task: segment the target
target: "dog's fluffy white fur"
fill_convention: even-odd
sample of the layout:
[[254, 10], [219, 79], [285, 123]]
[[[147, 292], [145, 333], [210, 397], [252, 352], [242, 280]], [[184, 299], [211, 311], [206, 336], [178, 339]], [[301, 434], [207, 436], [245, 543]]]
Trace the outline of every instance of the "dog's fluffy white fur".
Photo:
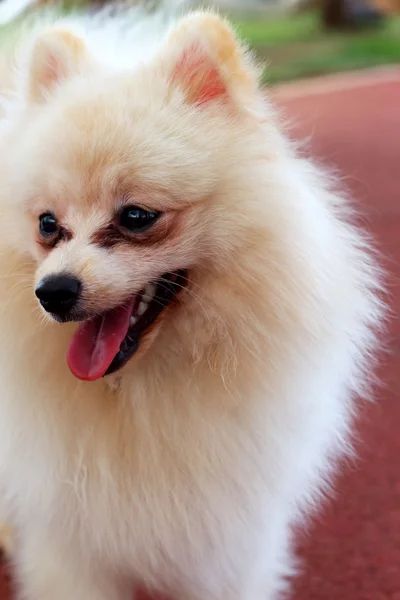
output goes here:
[[[21, 597], [33, 600], [127, 600], [135, 586], [145, 586], [180, 600], [275, 600], [291, 570], [290, 531], [317, 505], [339, 457], [348, 450], [348, 434], [357, 395], [366, 393], [382, 313], [379, 276], [367, 239], [351, 222], [351, 211], [323, 172], [298, 154], [281, 131], [279, 119], [257, 84], [257, 70], [226, 24], [211, 12], [187, 15], [160, 35], [161, 18], [138, 23], [130, 12], [94, 18], [80, 17], [50, 26], [38, 21], [28, 37], [22, 33], [3, 62], [0, 185], [0, 481], [2, 518], [14, 528], [13, 558]], [[77, 380], [69, 371], [65, 358], [68, 342], [76, 326], [43, 319], [33, 288], [42, 276], [67, 269], [83, 279], [92, 305], [100, 312], [115, 305], [159, 274], [183, 267], [189, 270], [189, 284], [119, 375], [88, 383]], [[151, 244], [132, 245], [128, 250], [98, 247], [91, 236], [121, 202], [120, 181], [137, 202], [166, 213], [165, 236]], [[38, 240], [38, 215], [50, 209], [69, 226], [72, 238], [49, 250]]]

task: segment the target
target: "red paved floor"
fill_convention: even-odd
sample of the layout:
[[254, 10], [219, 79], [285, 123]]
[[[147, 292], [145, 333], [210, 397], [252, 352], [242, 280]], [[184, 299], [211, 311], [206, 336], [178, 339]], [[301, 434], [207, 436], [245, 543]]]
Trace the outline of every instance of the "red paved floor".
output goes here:
[[[364, 407], [359, 428], [359, 463], [347, 469], [338, 482], [336, 496], [306, 536], [302, 536], [300, 551], [305, 560], [303, 575], [296, 585], [294, 600], [400, 600], [400, 401], [400, 321], [394, 317], [390, 333], [390, 354], [383, 362], [381, 372], [384, 388], [379, 394], [379, 403]], [[391, 286], [393, 307], [399, 315], [400, 300], [400, 76], [397, 81], [370, 86], [289, 100], [283, 103], [289, 116], [298, 123], [293, 130], [299, 135], [310, 135], [313, 153], [341, 169], [347, 184], [358, 199], [365, 222], [378, 238], [380, 246], [388, 258], [387, 263], [392, 273]], [[0, 587], [0, 600], [9, 600], [6, 586], [4, 582]]]
[[304, 542], [301, 550], [306, 562], [304, 575], [297, 585], [295, 600], [400, 600], [400, 327], [399, 315], [400, 301], [400, 70], [398, 80], [345, 91], [289, 100], [285, 102], [286, 113], [299, 124], [294, 129], [300, 135], [311, 135], [312, 152], [329, 163], [339, 167], [346, 183], [358, 200], [358, 206], [363, 215], [363, 221], [376, 236], [380, 247], [387, 257], [386, 265], [391, 271], [390, 288], [395, 316], [390, 327], [389, 354], [382, 362], [381, 375], [384, 387], [378, 394], [378, 402], [374, 405], [365, 406], [359, 425], [359, 463], [348, 469], [339, 480], [335, 499], [327, 508]]

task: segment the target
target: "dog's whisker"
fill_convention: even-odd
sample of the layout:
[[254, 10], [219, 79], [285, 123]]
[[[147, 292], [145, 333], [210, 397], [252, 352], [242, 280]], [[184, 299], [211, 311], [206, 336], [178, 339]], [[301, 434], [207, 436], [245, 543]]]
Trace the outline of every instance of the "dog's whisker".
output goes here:
[[[187, 292], [188, 294], [192, 296], [194, 300], [198, 303], [200, 307], [203, 311], [209, 322], [211, 322], [211, 318], [208, 313], [206, 309], [207, 305], [203, 298], [202, 298], [194, 292], [190, 288], [180, 284], [174, 284], [176, 285]], [[167, 280], [160, 278], [160, 285], [164, 285]], [[179, 294], [177, 297], [179, 301]]]

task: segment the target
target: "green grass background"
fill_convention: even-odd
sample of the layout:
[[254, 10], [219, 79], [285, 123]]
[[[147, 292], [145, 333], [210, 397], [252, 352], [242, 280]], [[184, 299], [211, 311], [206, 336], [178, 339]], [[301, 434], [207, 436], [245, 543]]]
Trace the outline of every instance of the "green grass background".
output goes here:
[[318, 11], [313, 11], [260, 20], [244, 20], [236, 23], [239, 34], [254, 48], [257, 54], [266, 64], [264, 80], [272, 83], [305, 77], [315, 76], [329, 73], [389, 64], [400, 63], [400, 16], [387, 18], [383, 25], [373, 30], [341, 33], [333, 33], [324, 31]]

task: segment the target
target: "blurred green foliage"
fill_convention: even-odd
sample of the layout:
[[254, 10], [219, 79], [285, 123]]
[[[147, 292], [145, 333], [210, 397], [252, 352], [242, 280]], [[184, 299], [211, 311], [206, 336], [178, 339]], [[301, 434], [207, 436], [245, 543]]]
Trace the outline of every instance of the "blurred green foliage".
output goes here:
[[380, 65], [400, 63], [400, 16], [390, 17], [378, 28], [361, 31], [340, 33], [331, 33], [323, 29], [320, 16], [317, 11], [289, 14], [276, 18], [253, 20], [249, 18], [236, 23], [238, 32], [266, 64], [264, 75], [264, 82], [274, 83], [304, 77], [310, 77], [340, 71], [365, 68]]

